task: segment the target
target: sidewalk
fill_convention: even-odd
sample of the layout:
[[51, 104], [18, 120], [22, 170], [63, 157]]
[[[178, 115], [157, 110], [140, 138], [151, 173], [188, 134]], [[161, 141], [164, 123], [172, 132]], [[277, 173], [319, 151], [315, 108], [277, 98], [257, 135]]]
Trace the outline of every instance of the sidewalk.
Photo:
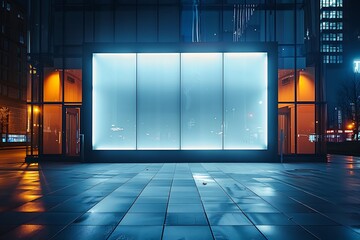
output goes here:
[[140, 164], [70, 163], [12, 164], [22, 168], [8, 168], [11, 164], [7, 163], [0, 170], [0, 239], [87, 239], [153, 239], [157, 240], [180, 239], [194, 240], [229, 239], [296, 239], [336, 239], [351, 240], [360, 239], [360, 157], [332, 155], [326, 163], [198, 163]]

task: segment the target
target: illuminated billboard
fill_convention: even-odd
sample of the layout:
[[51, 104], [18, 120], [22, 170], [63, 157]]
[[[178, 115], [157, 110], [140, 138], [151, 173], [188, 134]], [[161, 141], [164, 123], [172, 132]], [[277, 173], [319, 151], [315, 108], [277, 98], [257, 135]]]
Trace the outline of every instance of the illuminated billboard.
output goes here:
[[93, 53], [92, 65], [92, 150], [253, 150], [267, 150], [268, 143], [268, 57], [266, 52], [211, 52], [207, 53]]

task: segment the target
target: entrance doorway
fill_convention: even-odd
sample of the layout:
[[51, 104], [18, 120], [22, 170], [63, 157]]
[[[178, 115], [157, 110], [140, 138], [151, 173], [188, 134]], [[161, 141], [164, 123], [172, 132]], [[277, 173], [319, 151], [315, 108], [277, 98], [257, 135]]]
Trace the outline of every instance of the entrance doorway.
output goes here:
[[[278, 109], [278, 131], [279, 145], [278, 143], [279, 149], [279, 154], [281, 148], [283, 152], [283, 154], [287, 154], [291, 153], [291, 111], [289, 107], [283, 107]], [[281, 137], [281, 130], [283, 133], [283, 138], [282, 142], [280, 141]]]
[[65, 121], [66, 127], [65, 125], [66, 133], [66, 156], [79, 156], [80, 154], [80, 108], [78, 107], [65, 107]]

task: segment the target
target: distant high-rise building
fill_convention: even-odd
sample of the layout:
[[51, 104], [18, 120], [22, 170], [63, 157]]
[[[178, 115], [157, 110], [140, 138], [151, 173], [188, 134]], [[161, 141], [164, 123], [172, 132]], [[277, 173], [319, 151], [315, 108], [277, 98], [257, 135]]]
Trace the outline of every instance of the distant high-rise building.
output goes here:
[[343, 33], [343, 0], [320, 0], [320, 50], [322, 53], [322, 58], [323, 63], [328, 64], [339, 64], [343, 63], [343, 42], [344, 38]]
[[328, 129], [341, 129], [348, 128], [350, 122], [355, 121], [353, 110], [355, 105], [354, 102], [355, 96], [351, 96], [352, 100], [348, 99], [350, 94], [345, 92], [350, 88], [355, 89], [352, 85], [354, 80], [358, 80], [360, 77], [358, 73], [356, 73], [354, 68], [356, 63], [360, 58], [360, 25], [359, 27], [360, 16], [359, 12], [360, 8], [360, 1], [346, 0], [320, 0], [320, 13], [319, 17], [320, 27], [320, 54], [323, 63], [324, 77], [326, 84], [326, 94], [328, 114]]
[[10, 0], [4, 0], [0, 2], [0, 89], [0, 145], [10, 142], [26, 142], [26, 110], [27, 64], [27, 57], [26, 36], [27, 28], [25, 16], [26, 12], [23, 6], [16, 1]]

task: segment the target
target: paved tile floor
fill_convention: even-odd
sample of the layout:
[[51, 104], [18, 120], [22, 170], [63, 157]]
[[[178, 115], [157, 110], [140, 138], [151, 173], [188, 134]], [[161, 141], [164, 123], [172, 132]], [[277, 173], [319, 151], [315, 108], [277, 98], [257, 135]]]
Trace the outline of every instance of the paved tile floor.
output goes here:
[[300, 163], [286, 164], [242, 163], [234, 164], [230, 163], [122, 164], [48, 163], [39, 164], [5, 163], [0, 164], [0, 239], [108, 239], [112, 240], [159, 239], [169, 240], [178, 239], [188, 240], [227, 239], [360, 239], [360, 157], [329, 156], [329, 163]]

